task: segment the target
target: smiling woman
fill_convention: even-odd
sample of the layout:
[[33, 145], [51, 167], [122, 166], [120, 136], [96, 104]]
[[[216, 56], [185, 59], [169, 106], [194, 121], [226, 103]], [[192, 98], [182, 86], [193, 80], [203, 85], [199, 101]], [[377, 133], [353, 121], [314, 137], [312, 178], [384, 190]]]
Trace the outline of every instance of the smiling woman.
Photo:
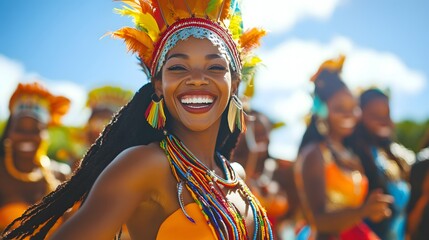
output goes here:
[[15, 218], [20, 216], [25, 211], [27, 207], [37, 202], [46, 194], [53, 190], [63, 181], [71, 171], [67, 164], [55, 162], [50, 159], [46, 156], [48, 145], [48, 125], [59, 124], [60, 117], [66, 113], [70, 104], [69, 100], [61, 96], [54, 96], [38, 82], [24, 84], [19, 84], [12, 96], [9, 102], [10, 115], [4, 133], [0, 139], [0, 231], [4, 230]]
[[390, 197], [378, 191], [374, 191], [367, 195], [368, 189], [368, 181], [358, 158], [345, 144], [345, 138], [352, 134], [360, 113], [360, 109], [350, 91], [341, 79], [340, 74], [345, 57], [341, 55], [338, 59], [330, 60], [323, 63], [312, 79], [315, 83], [314, 102], [311, 121], [302, 139], [298, 158], [295, 165], [295, 176], [298, 193], [305, 218], [308, 226], [300, 230], [299, 239], [361, 239], [372, 240], [379, 239], [362, 220], [365, 218], [369, 218], [379, 221], [389, 216], [390, 212], [388, 205], [392, 201]]
[[240, 133], [244, 129], [242, 106], [235, 96], [241, 77], [247, 80], [255, 62], [251, 52], [265, 32], [258, 29], [243, 31], [238, 1], [155, 1], [125, 0], [129, 6], [117, 11], [122, 14], [134, 17], [137, 28], [124, 27], [111, 35], [124, 39], [129, 49], [139, 56], [143, 69], [151, 78], [151, 82], [143, 86], [132, 99], [110, 122], [83, 159], [81, 164], [71, 179], [28, 210], [18, 219], [3, 234], [4, 240], [31, 236], [35, 239], [44, 238], [54, 223], [70, 208], [80, 200], [84, 200], [80, 209], [55, 233], [52, 239], [112, 239], [125, 223], [131, 237], [137, 239], [274, 239], [265, 211], [229, 163], [228, 159]]

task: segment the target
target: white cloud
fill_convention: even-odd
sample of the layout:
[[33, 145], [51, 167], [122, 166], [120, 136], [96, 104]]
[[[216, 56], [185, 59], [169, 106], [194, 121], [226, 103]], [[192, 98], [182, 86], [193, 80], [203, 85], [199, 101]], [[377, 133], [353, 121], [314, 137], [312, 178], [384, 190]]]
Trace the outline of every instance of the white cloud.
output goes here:
[[[276, 120], [286, 121], [287, 126], [278, 133], [273, 134], [270, 150], [274, 156], [291, 159], [295, 158], [297, 148], [304, 130], [303, 119], [310, 109], [312, 101], [309, 95], [312, 90], [312, 85], [309, 80], [324, 60], [336, 57], [341, 53], [346, 55], [342, 76], [351, 89], [368, 87], [374, 85], [384, 88], [389, 87], [393, 92], [392, 101], [411, 95], [419, 94], [424, 89], [426, 82], [426, 76], [421, 72], [411, 69], [397, 56], [391, 53], [378, 51], [357, 46], [351, 41], [342, 37], [337, 37], [327, 44], [314, 41], [304, 41], [295, 39], [285, 42], [274, 49], [266, 50], [259, 53], [266, 66], [259, 71], [256, 80], [256, 93], [252, 103], [255, 109], [263, 111]], [[397, 117], [401, 118], [400, 112]]]
[[9, 59], [2, 55], [0, 55], [0, 113], [0, 119], [5, 120], [9, 113], [8, 107], [8, 103], [11, 96], [19, 81], [22, 77], [24, 73], [24, 69], [22, 65], [18, 62]]
[[[0, 84], [0, 120], [4, 120], [8, 118], [9, 114], [8, 106], [9, 100], [13, 92], [16, 88], [19, 82], [24, 82], [39, 81], [46, 87], [55, 94], [65, 96], [71, 100], [71, 107], [69, 112], [63, 117], [63, 123], [67, 125], [78, 126], [84, 124], [89, 116], [88, 111], [84, 109], [87, 94], [85, 89], [70, 81], [47, 80], [35, 73], [27, 73], [21, 63], [12, 60], [4, 56], [0, 55], [0, 77], [1, 75]], [[43, 78], [43, 82], [39, 80]]]
[[69, 81], [60, 81], [57, 80], [53, 81], [47, 81], [51, 91], [55, 94], [65, 96], [71, 100], [71, 106], [69, 112], [63, 117], [62, 121], [65, 125], [74, 126], [81, 126], [85, 124], [89, 117], [90, 111], [85, 106], [87, 98], [87, 91], [76, 83]]
[[329, 18], [335, 9], [343, 0], [266, 0], [262, 1], [258, 0], [250, 0], [243, 2], [243, 19], [246, 26], [244, 27], [248, 27], [258, 26], [263, 27], [273, 32], [289, 30], [300, 20], [306, 18], [313, 18], [325, 20]]

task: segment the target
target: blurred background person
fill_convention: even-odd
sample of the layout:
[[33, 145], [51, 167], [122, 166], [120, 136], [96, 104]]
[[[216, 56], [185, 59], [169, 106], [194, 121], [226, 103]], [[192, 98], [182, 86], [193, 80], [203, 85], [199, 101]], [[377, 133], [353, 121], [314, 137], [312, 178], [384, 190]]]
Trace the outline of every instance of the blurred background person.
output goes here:
[[48, 127], [54, 125], [58, 125], [62, 116], [68, 111], [70, 102], [67, 98], [60, 96], [55, 96], [51, 93], [38, 82], [32, 83], [20, 83], [10, 99], [9, 104], [10, 115], [3, 133], [0, 140], [0, 232], [17, 217], [18, 217], [31, 205], [38, 201], [45, 195], [56, 188], [61, 182], [65, 180], [70, 173], [70, 169], [67, 164], [54, 161], [47, 157], [47, 150], [49, 142]]
[[369, 191], [380, 189], [385, 193], [393, 196], [394, 200], [390, 206], [391, 216], [379, 222], [368, 219], [366, 221], [373, 231], [382, 239], [405, 239], [405, 227], [406, 207], [409, 197], [409, 187], [407, 182], [410, 166], [414, 160], [414, 153], [397, 143], [393, 142], [394, 125], [390, 117], [390, 109], [388, 96], [378, 89], [369, 89], [361, 93], [359, 100], [362, 111], [362, 117], [360, 121], [357, 125], [355, 131], [350, 140], [352, 148], [359, 157], [363, 166], [369, 182]]
[[372, 192], [365, 202], [368, 191], [368, 183], [359, 160], [344, 144], [344, 139], [352, 133], [360, 115], [360, 110], [356, 100], [339, 76], [345, 58], [341, 55], [338, 59], [325, 61], [321, 66], [318, 71], [312, 78], [315, 86], [313, 95], [314, 101], [312, 112], [311, 121], [304, 134], [299, 149], [299, 154], [295, 166], [296, 184], [307, 226], [301, 228], [296, 239], [379, 239], [362, 220], [367, 217], [375, 219], [382, 219], [390, 214], [388, 207], [391, 197], [376, 191]]
[[410, 188], [411, 186], [410, 199], [407, 208], [407, 233], [410, 240], [423, 240], [428, 238], [429, 234], [429, 163], [429, 131], [427, 131], [420, 151], [417, 155], [416, 162], [412, 166], [410, 174]]
[[130, 100], [133, 95], [133, 92], [117, 86], [111, 86], [107, 85], [105, 86], [98, 87], [89, 91], [86, 103], [86, 105], [90, 110], [90, 116], [83, 129], [83, 131], [73, 131], [70, 135], [70, 141], [73, 141], [72, 153], [73, 157], [70, 164], [74, 170], [79, 166], [79, 162], [85, 153], [96, 140], [104, 128], [110, 121], [115, 114]]
[[282, 123], [274, 123], [264, 114], [254, 110], [250, 110], [245, 118], [246, 124], [246, 132], [240, 136], [233, 154], [233, 161], [239, 163], [245, 171], [240, 175], [245, 176], [245, 180], [266, 210], [275, 231], [275, 234], [279, 234], [279, 229], [277, 229], [277, 223], [280, 217], [286, 214], [288, 207], [287, 195], [285, 189], [280, 186], [278, 180], [273, 177], [277, 175], [279, 162], [285, 161], [270, 157], [269, 152], [269, 142], [270, 132], [276, 128], [282, 126]]
[[104, 128], [110, 121], [115, 113], [123, 107], [133, 96], [133, 92], [122, 88], [117, 86], [104, 86], [98, 88], [92, 89], [88, 94], [87, 106], [91, 109], [91, 114], [88, 120], [87, 124], [86, 129], [88, 144], [89, 145], [93, 144], [100, 134]]

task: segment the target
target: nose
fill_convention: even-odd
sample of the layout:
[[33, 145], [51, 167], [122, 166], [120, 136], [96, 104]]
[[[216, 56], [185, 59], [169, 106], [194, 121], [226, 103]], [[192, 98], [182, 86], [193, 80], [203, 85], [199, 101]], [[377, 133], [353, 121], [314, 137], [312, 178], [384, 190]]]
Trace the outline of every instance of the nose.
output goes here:
[[190, 77], [186, 82], [186, 84], [198, 86], [205, 85], [207, 85], [209, 81], [208, 80], [204, 73], [200, 70], [195, 70], [191, 73]]

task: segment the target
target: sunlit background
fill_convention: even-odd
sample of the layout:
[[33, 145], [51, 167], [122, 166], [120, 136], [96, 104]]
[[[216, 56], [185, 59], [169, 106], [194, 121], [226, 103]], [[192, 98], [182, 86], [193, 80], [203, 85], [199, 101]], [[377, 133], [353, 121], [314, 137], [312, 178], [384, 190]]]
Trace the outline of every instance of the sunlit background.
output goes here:
[[[305, 127], [304, 119], [312, 104], [310, 93], [312, 89], [309, 79], [324, 59], [335, 57], [342, 53], [347, 56], [342, 76], [353, 90], [374, 86], [390, 92], [393, 119], [397, 122], [408, 120], [415, 122], [425, 122], [429, 117], [429, 63], [426, 59], [429, 54], [429, 32], [425, 24], [429, 21], [429, 2], [421, 0], [398, 1], [394, 0], [246, 0], [242, 3], [245, 27], [262, 26], [270, 32], [263, 42], [263, 46], [258, 52], [264, 63], [256, 79], [256, 94], [252, 101], [252, 107], [269, 115], [273, 121], [283, 121], [287, 125], [273, 132], [270, 153], [276, 157], [287, 159], [295, 158], [297, 147]], [[63, 121], [67, 126], [81, 126], [87, 121], [88, 111], [84, 107], [88, 90], [107, 84], [120, 86], [135, 91], [148, 80], [139, 68], [136, 57], [127, 53], [123, 42], [107, 37], [100, 39], [105, 33], [132, 24], [131, 20], [112, 13], [114, 7], [121, 7], [120, 3], [107, 0], [39, 1], [21, 0], [0, 0], [0, 122], [8, 117], [8, 100], [19, 81], [42, 80], [54, 93], [63, 94], [72, 100], [72, 108]]]

